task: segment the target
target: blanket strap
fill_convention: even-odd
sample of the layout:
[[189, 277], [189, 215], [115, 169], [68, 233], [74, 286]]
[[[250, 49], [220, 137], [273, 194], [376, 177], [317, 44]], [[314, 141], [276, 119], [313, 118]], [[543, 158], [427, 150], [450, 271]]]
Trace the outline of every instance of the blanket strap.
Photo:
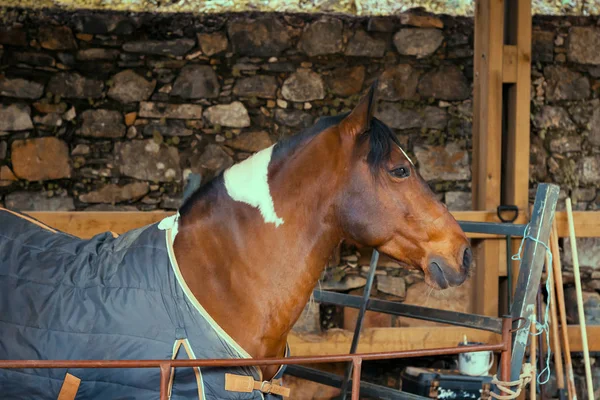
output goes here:
[[67, 373], [57, 399], [58, 400], [74, 400], [76, 396], [80, 383], [80, 379], [71, 374]]
[[[180, 339], [176, 341], [173, 351], [172, 358], [173, 361], [175, 359], [179, 351], [179, 348], [183, 345], [185, 351], [189, 359], [193, 359], [190, 349], [187, 344], [186, 339]], [[200, 375], [199, 368], [195, 367], [193, 368], [196, 379], [198, 391], [198, 399], [201, 400], [203, 399], [203, 389], [202, 380]], [[170, 377], [168, 388], [168, 395], [169, 399], [171, 398], [172, 388], [174, 380], [174, 376], [175, 368], [171, 368], [171, 372]]]
[[266, 394], [270, 393], [286, 397], [290, 397], [290, 389], [282, 386], [282, 379], [276, 379], [269, 381], [264, 381], [262, 382], [256, 381], [250, 376], [245, 376], [226, 373], [225, 376], [225, 389], [228, 391], [249, 393], [254, 390], [258, 390]]

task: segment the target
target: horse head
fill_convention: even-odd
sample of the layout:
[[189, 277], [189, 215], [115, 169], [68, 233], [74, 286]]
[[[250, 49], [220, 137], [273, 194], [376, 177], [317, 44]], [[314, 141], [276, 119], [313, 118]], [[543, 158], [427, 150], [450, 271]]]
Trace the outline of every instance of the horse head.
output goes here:
[[468, 239], [445, 205], [440, 202], [420, 174], [391, 129], [373, 115], [375, 104], [375, 83], [359, 103], [337, 126], [341, 146], [347, 157], [343, 189], [339, 191], [337, 202], [338, 219], [347, 242], [373, 248], [402, 264], [423, 270], [426, 281], [432, 287], [441, 289], [460, 285], [468, 277], [472, 260], [472, 253]]

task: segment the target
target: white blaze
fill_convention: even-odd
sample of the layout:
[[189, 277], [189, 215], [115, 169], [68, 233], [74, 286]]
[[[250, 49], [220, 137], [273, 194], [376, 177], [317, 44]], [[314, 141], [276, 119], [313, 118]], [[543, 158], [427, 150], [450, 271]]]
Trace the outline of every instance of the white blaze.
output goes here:
[[411, 164], [412, 165], [414, 165], [412, 161], [402, 147], [398, 146], [401, 151]]
[[254, 207], [258, 208], [266, 223], [273, 223], [278, 226], [284, 223], [283, 219], [279, 218], [275, 212], [273, 200], [271, 196], [268, 181], [268, 168], [272, 154], [273, 146], [267, 148], [256, 153], [252, 156], [240, 163], [234, 165], [224, 172], [224, 181], [226, 189], [230, 197], [236, 201], [244, 202]]

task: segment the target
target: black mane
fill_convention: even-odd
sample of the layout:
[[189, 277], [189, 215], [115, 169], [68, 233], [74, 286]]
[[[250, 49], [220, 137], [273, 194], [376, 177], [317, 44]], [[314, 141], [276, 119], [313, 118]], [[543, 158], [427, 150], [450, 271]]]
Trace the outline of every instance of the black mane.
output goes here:
[[[357, 140], [360, 145], [369, 139], [369, 152], [367, 158], [367, 162], [373, 174], [377, 175], [383, 164], [389, 161], [394, 144], [401, 147], [400, 141], [390, 128], [377, 118], [373, 117], [370, 123], [370, 128], [361, 134]], [[349, 113], [345, 113], [337, 116], [330, 116], [321, 118], [311, 127], [297, 134], [279, 141], [274, 148], [272, 158], [277, 159], [287, 156], [292, 151], [302, 145], [309, 139], [315, 136], [329, 127], [339, 124]]]
[[401, 148], [400, 142], [395, 133], [386, 125], [378, 119], [373, 117], [370, 123], [370, 129], [366, 131], [358, 137], [358, 143], [364, 143], [364, 141], [369, 140], [369, 152], [367, 156], [367, 162], [373, 175], [377, 176], [380, 170], [382, 165], [386, 163], [390, 160], [393, 144], [394, 144]]
[[[363, 141], [369, 140], [369, 152], [367, 156], [367, 162], [373, 175], [377, 177], [382, 165], [389, 161], [394, 144], [400, 147], [400, 143], [393, 131], [377, 118], [373, 117], [370, 123], [370, 128], [360, 135], [356, 141], [360, 144], [365, 142]], [[275, 144], [272, 155], [272, 160], [279, 160], [284, 159], [292, 152], [301, 146], [307, 141], [330, 127], [338, 124], [350, 113], [346, 113], [335, 116], [330, 116], [319, 118], [317, 122], [312, 126], [295, 135], [282, 139]], [[215, 190], [223, 189], [223, 171], [209, 181], [202, 185], [187, 198], [179, 210], [182, 215], [188, 213], [191, 209], [196, 201], [211, 194], [216, 195]]]
[[349, 113], [346, 113], [335, 116], [320, 117], [314, 125], [292, 136], [282, 139], [276, 143], [273, 149], [272, 160], [278, 160], [287, 156], [288, 154], [304, 144], [308, 140], [322, 132], [328, 128], [339, 124]]

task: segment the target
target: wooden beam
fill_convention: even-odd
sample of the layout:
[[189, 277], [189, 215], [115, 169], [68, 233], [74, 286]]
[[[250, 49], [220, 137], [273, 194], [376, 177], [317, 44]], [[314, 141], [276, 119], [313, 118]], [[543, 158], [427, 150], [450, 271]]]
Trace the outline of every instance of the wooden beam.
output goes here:
[[[140, 211], [126, 212], [89, 212], [85, 211], [65, 212], [60, 211], [48, 212], [36, 212], [23, 212], [54, 228], [80, 237], [87, 238], [91, 237], [96, 234], [108, 231], [112, 231], [119, 234], [149, 224], [154, 223], [174, 214], [174, 211], [160, 211], [144, 212]], [[499, 222], [496, 213], [491, 211], [456, 211], [451, 214], [458, 220], [463, 221], [486, 222]], [[497, 237], [494, 235], [487, 235], [473, 234], [472, 238]], [[518, 223], [526, 223], [526, 220], [519, 220]]]
[[[157, 222], [176, 213], [167, 211], [158, 211], [144, 212], [140, 211], [126, 212], [93, 212], [83, 211], [65, 212], [61, 211], [49, 212], [23, 212], [54, 228], [83, 238], [88, 238], [94, 235], [108, 231], [112, 231], [119, 234], [149, 224]], [[600, 237], [600, 211], [582, 211], [573, 213], [577, 237]], [[495, 211], [456, 211], [451, 213], [457, 220], [477, 222], [499, 222]], [[556, 212], [555, 217], [560, 237], [568, 237], [567, 217], [565, 212]], [[503, 242], [497, 235], [471, 234], [470, 237], [475, 239], [492, 238], [497, 241]], [[521, 216], [516, 223], [527, 223]]]
[[[502, 123], [502, 98], [504, 35], [504, 0], [476, 0], [475, 7], [474, 93], [473, 150], [473, 178], [472, 191], [474, 208], [478, 210], [496, 209], [500, 202], [501, 175]], [[498, 283], [501, 246], [499, 241], [486, 240], [476, 245], [475, 250], [476, 262], [479, 267], [476, 276], [476, 285], [478, 289], [475, 294], [476, 312], [485, 315], [498, 316], [499, 281]]]
[[[361, 335], [361, 339], [358, 345], [357, 352], [362, 353], [389, 351], [398, 351], [447, 347], [453, 347], [463, 340], [463, 334], [466, 334], [469, 340], [492, 344], [501, 343], [501, 336], [492, 332], [451, 326], [437, 326], [433, 328], [429, 326], [425, 327], [377, 328], [366, 328]], [[292, 331], [288, 337], [291, 353], [296, 356], [304, 356], [346, 354], [351, 345], [353, 332], [341, 329], [332, 329], [320, 335], [302, 334]], [[568, 325], [569, 341], [572, 352], [582, 352], [582, 346], [580, 330], [578, 325]], [[595, 352], [600, 351], [600, 326], [587, 325], [587, 329], [589, 349]], [[546, 341], [544, 340], [543, 344], [546, 349]]]
[[504, 45], [503, 52], [503, 83], [516, 83], [518, 74], [517, 69], [517, 46], [511, 45]]
[[110, 231], [121, 234], [133, 229], [157, 222], [176, 213], [162, 211], [144, 212], [140, 211], [128, 212], [59, 212], [23, 212], [26, 214], [55, 229], [83, 238], [89, 238], [97, 234]]
[[[578, 238], [591, 237], [600, 237], [600, 211], [574, 211], [573, 214], [574, 223]], [[555, 220], [559, 237], [568, 237], [569, 235], [567, 216], [567, 212], [557, 212], [555, 215]]]
[[[582, 341], [581, 332], [579, 325], [569, 325], [567, 328], [570, 348], [571, 352], [583, 352], [583, 345]], [[587, 325], [586, 330], [588, 337], [588, 341], [589, 351], [594, 352], [600, 351], [600, 325]], [[551, 346], [552, 352], [555, 352], [554, 344], [551, 340]], [[545, 350], [547, 345], [545, 339], [543, 342]]]
[[[462, 335], [466, 335], [469, 341], [481, 342], [491, 344], [501, 343], [501, 336], [491, 332], [460, 327], [446, 326], [433, 328], [429, 327], [383, 328], [368, 328], [363, 330], [357, 349], [357, 353], [427, 349], [443, 347], [454, 347], [464, 340]], [[352, 341], [353, 331], [339, 329], [332, 329], [321, 335], [313, 335], [299, 334], [292, 331], [288, 337], [291, 353], [298, 356], [343, 354], [347, 354]]]

